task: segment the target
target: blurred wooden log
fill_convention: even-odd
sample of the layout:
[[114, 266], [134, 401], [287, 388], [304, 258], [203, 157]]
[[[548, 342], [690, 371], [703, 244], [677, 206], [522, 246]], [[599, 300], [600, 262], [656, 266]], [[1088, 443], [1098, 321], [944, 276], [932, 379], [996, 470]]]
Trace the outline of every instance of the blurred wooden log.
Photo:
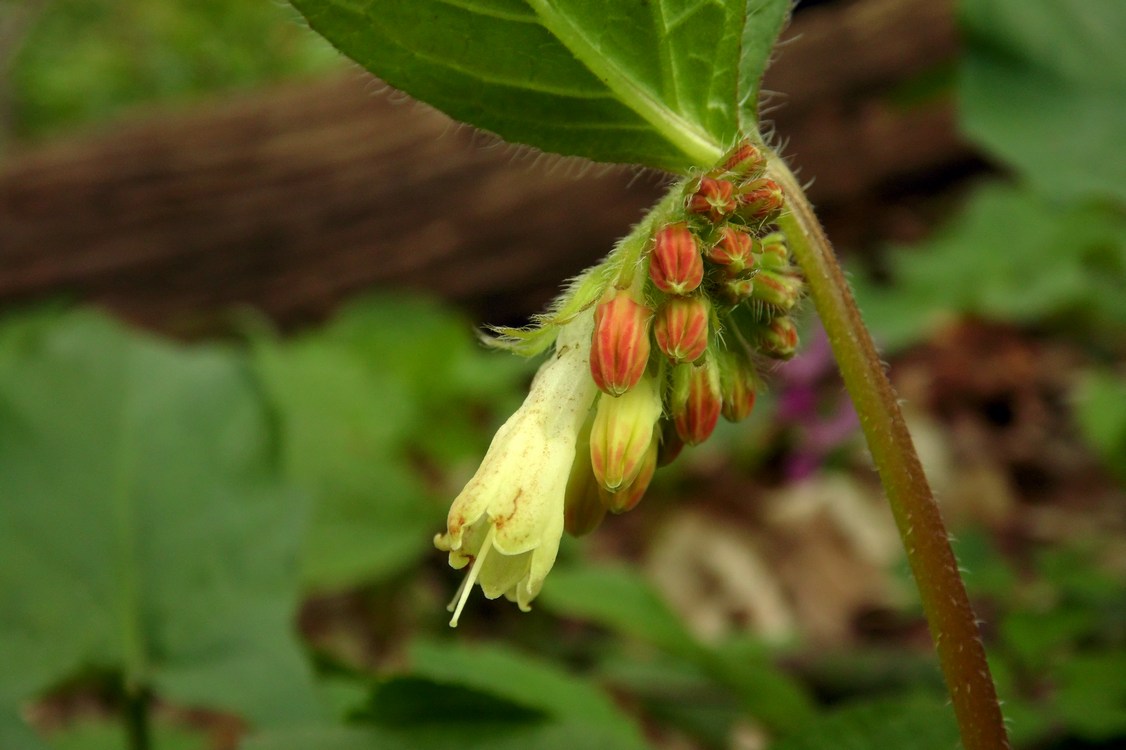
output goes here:
[[[338, 80], [289, 87], [117, 125], [110, 130], [26, 151], [0, 167], [0, 305], [11, 306], [62, 293], [105, 305], [140, 323], [181, 332], [214, 326], [216, 312], [241, 304], [254, 305], [285, 326], [319, 318], [350, 294], [374, 285], [428, 289], [465, 304], [491, 321], [509, 319], [539, 306], [555, 284], [605, 252], [659, 193], [660, 176], [533, 156], [492, 142], [422, 106], [371, 93], [377, 84], [357, 73]], [[895, 105], [885, 94], [906, 79], [949, 63], [956, 49], [951, 0], [855, 0], [817, 7], [798, 15], [765, 86], [777, 93], [770, 116], [804, 174], [818, 177], [811, 191], [826, 215], [873, 223], [881, 191], [972, 155], [955, 134], [951, 104], [941, 98], [914, 109]]]

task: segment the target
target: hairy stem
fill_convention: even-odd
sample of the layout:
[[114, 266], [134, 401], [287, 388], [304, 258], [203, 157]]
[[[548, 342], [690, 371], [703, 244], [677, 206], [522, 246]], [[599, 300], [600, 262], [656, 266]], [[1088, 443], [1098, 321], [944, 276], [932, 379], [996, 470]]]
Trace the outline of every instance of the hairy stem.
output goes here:
[[939, 511], [925, 477], [893, 391], [833, 251], [797, 179], [780, 158], [772, 154], [768, 170], [784, 190], [789, 211], [779, 223], [796, 258], [805, 273], [810, 292], [858, 415], [872, 456], [878, 470], [912, 570], [959, 725], [964, 750], [997, 750], [1010, 747], [977, 624]]

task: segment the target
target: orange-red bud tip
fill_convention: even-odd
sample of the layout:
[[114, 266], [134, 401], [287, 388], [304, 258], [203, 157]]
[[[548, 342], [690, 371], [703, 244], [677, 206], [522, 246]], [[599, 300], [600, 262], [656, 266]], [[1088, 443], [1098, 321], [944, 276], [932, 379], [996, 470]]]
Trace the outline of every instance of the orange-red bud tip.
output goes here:
[[660, 350], [674, 363], [693, 362], [702, 356], [707, 346], [710, 310], [706, 297], [674, 297], [669, 299], [659, 308], [653, 325], [654, 337]]
[[653, 282], [660, 290], [669, 294], [682, 295], [694, 291], [702, 281], [704, 272], [702, 258], [696, 240], [686, 224], [678, 223], [661, 228], [656, 234], [653, 249], [650, 256], [649, 275]]
[[753, 267], [755, 242], [751, 235], [730, 226], [725, 226], [721, 231], [720, 239], [707, 252], [708, 259], [722, 267], [727, 274], [735, 276]]
[[633, 299], [627, 291], [620, 290], [597, 306], [595, 313], [595, 322], [590, 355], [591, 374], [598, 388], [604, 392], [616, 396], [626, 392], [637, 384], [644, 372], [650, 355], [649, 325], [653, 314], [651, 309]]
[[708, 216], [713, 222], [717, 222], [733, 214], [739, 207], [739, 201], [735, 193], [735, 186], [730, 181], [706, 177], [702, 177], [696, 191], [688, 199], [687, 208], [689, 212]]
[[721, 411], [721, 397], [711, 371], [707, 365], [687, 365], [680, 365], [674, 373], [674, 393], [673, 414], [678, 434], [683, 441], [690, 445], [697, 445], [705, 441], [713, 432]]

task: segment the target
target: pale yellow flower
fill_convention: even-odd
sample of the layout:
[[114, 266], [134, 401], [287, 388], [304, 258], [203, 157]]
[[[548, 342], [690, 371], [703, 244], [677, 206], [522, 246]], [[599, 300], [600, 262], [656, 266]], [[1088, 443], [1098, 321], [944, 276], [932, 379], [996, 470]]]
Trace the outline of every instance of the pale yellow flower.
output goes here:
[[456, 625], [472, 587], [478, 583], [488, 599], [503, 595], [527, 612], [554, 563], [564, 526], [564, 501], [567, 482], [575, 454], [577, 437], [589, 412], [597, 389], [589, 373], [589, 354], [593, 322], [591, 313], [584, 313], [560, 330], [555, 350], [538, 371], [525, 402], [497, 432], [477, 472], [454, 501], [447, 519], [447, 533], [435, 536], [435, 546], [449, 553], [449, 564], [457, 570], [472, 564], [451, 604], [451, 627]]

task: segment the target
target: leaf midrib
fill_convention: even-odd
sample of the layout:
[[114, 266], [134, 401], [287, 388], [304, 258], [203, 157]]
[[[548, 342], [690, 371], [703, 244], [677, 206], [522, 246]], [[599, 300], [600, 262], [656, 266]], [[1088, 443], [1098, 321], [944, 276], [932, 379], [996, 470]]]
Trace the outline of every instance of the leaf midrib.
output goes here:
[[610, 59], [600, 53], [577, 25], [559, 11], [547, 0], [525, 0], [536, 13], [544, 27], [558, 39], [581, 63], [614, 92], [625, 105], [634, 111], [671, 143], [683, 152], [696, 166], [716, 163], [722, 154], [722, 148], [711, 135], [701, 130], [659, 101]]

